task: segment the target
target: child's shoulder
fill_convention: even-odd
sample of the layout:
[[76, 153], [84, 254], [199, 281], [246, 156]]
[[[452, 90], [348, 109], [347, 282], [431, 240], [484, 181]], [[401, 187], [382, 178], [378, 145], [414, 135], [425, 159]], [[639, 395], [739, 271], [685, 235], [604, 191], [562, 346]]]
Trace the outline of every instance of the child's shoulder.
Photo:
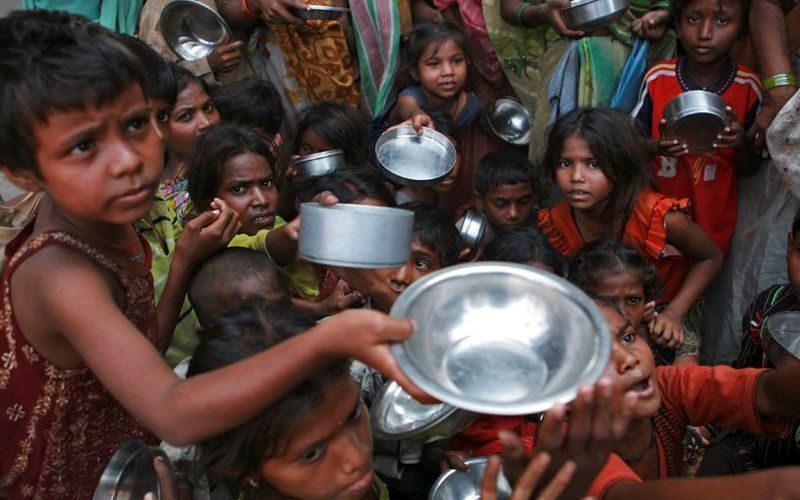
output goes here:
[[677, 78], [677, 67], [678, 57], [674, 57], [660, 62], [651, 67], [645, 74], [645, 82], [649, 82], [659, 78]]

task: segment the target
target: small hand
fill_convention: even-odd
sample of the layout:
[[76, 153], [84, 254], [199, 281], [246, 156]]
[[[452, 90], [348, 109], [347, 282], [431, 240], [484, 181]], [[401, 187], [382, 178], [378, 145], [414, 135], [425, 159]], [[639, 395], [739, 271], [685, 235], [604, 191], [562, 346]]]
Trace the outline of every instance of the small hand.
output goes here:
[[650, 302], [646, 303], [644, 308], [643, 319], [644, 323], [647, 324], [654, 318], [655, 314], [655, 310], [656, 302], [651, 300]]
[[[562, 494], [570, 484], [575, 474], [576, 466], [574, 462], [566, 461], [547, 484], [540, 484], [551, 471], [552, 460], [547, 452], [535, 453], [513, 488], [510, 500], [526, 500], [535, 498], [537, 500], [555, 500], [562, 497]], [[498, 500], [497, 485], [501, 462], [500, 456], [494, 455], [489, 458], [484, 474], [481, 487], [481, 500]]]
[[744, 134], [737, 113], [730, 106], [726, 106], [725, 110], [727, 119], [727, 124], [721, 133], [717, 136], [714, 144], [713, 145], [715, 149], [728, 148], [735, 148], [741, 145], [744, 139]]
[[350, 285], [343, 280], [338, 280], [333, 291], [327, 298], [320, 302], [320, 312], [325, 316], [337, 313], [343, 310], [348, 309], [356, 305], [363, 304], [365, 299], [363, 295], [351, 289]]
[[308, 10], [308, 5], [298, 0], [247, 0], [248, 2], [261, 17], [266, 24], [287, 24], [300, 25], [304, 24], [304, 20], [293, 14], [290, 9], [295, 8], [301, 10]]
[[637, 36], [644, 39], [654, 41], [659, 40], [664, 37], [669, 19], [669, 11], [665, 9], [654, 9], [644, 14], [642, 17], [635, 20], [632, 25], [632, 32]]
[[674, 157], [679, 157], [689, 152], [688, 145], [684, 142], [680, 142], [676, 139], [665, 138], [666, 120], [662, 119], [659, 123], [660, 135], [661, 138], [658, 142], [658, 154], [663, 156]]
[[174, 259], [185, 263], [188, 267], [193, 268], [202, 262], [216, 251], [225, 247], [241, 228], [241, 224], [236, 213], [222, 200], [215, 198], [211, 204], [211, 210], [202, 213], [187, 223], [176, 244]]
[[651, 340], [657, 344], [670, 349], [676, 349], [682, 345], [684, 340], [683, 317], [673, 312], [668, 307], [662, 311], [655, 313], [654, 318], [649, 322], [648, 327]]
[[774, 119], [783, 107], [794, 95], [798, 89], [792, 86], [778, 86], [766, 92], [764, 102], [753, 124], [747, 132], [747, 139], [752, 141], [757, 150], [762, 150], [766, 143], [766, 132]]
[[237, 68], [241, 62], [242, 54], [240, 50], [244, 43], [237, 40], [232, 42], [228, 42], [218, 46], [207, 56], [207, 62], [212, 71], [216, 73], [224, 73], [229, 72]]
[[546, 23], [552, 27], [561, 37], [578, 38], [585, 36], [585, 32], [573, 30], [567, 27], [561, 14], [561, 10], [570, 7], [570, 0], [549, 0], [546, 4], [546, 8], [543, 13]]

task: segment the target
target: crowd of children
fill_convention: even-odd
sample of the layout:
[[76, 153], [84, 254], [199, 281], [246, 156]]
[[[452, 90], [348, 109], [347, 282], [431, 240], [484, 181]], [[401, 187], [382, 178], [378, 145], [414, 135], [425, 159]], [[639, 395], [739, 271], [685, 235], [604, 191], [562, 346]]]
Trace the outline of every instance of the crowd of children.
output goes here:
[[[786, 251], [788, 284], [776, 284], [755, 297], [743, 318], [740, 356], [728, 366], [702, 366], [700, 326], [706, 293], [729, 253], [736, 223], [739, 182], [768, 152], [747, 131], [756, 126], [764, 90], [758, 75], [731, 57], [747, 26], [749, 0], [677, 0], [633, 5], [644, 14], [590, 35], [566, 29], [554, 3], [484, 0], [485, 24], [480, 0], [386, 0], [386, 5], [352, 0], [353, 19], [303, 22], [290, 9], [306, 7], [300, 0], [203, 1], [234, 25], [237, 39], [227, 40], [208, 57], [191, 63], [173, 58], [154, 20], [169, 1], [146, 0], [137, 37], [113, 32], [78, 15], [52, 10], [17, 11], [0, 20], [0, 166], [7, 180], [26, 192], [44, 193], [32, 206], [26, 196], [26, 225], [12, 227], [18, 205], [8, 204], [0, 285], [0, 498], [90, 498], [114, 450], [133, 438], [170, 449], [174, 467], [165, 498], [424, 499], [438, 475], [449, 468], [464, 469], [467, 457], [492, 455], [482, 487], [483, 498], [495, 498], [499, 467], [515, 487], [513, 498], [682, 498], [702, 492], [707, 498], [800, 497], [800, 385], [800, 361], [772, 364], [763, 345], [764, 322], [773, 314], [800, 310], [800, 211], [789, 231]], [[398, 297], [418, 279], [443, 268], [480, 260], [528, 265], [571, 281], [591, 297], [606, 318], [611, 336], [611, 360], [600, 381], [541, 416], [480, 416], [459, 434], [427, 444], [372, 439], [368, 407], [391, 379], [420, 401], [434, 402], [398, 368], [388, 346], [414, 334], [414, 321], [387, 316]], [[530, 150], [502, 143], [483, 123], [488, 99], [522, 88], [501, 75], [508, 59], [489, 50], [498, 35], [486, 26], [501, 16], [532, 30], [549, 26], [560, 35], [603, 43], [604, 37], [661, 39], [674, 28], [681, 49], [647, 68], [632, 112], [567, 97], [566, 81], [585, 77], [560, 69], [557, 101], [531, 106], [532, 95], [520, 96], [533, 113], [554, 106], [547, 129], [534, 129]], [[397, 207], [414, 214], [409, 260], [398, 268], [370, 269], [322, 265], [298, 259], [301, 202]], [[456, 146], [455, 168], [434, 186], [402, 186], [382, 176], [373, 148], [381, 133], [399, 124], [434, 128]], [[725, 99], [727, 122], [709, 152], [690, 151], [686, 144], [663, 137], [665, 105], [676, 95], [692, 90], [712, 91]], [[291, 162], [297, 157], [341, 149], [344, 166], [321, 177], [301, 178]], [[467, 213], [480, 215], [487, 227], [474, 247], [463, 242], [456, 222]], [[601, 72], [604, 58], [591, 51], [595, 89], [616, 85], [617, 74]], [[763, 86], [797, 86], [793, 75], [769, 76]], [[375, 38], [382, 29], [396, 35], [394, 50]], [[369, 29], [365, 12], [384, 16]], [[275, 77], [277, 61], [294, 72]], [[565, 48], [562, 62], [584, 57]], [[281, 46], [284, 53], [269, 64], [270, 50]]]

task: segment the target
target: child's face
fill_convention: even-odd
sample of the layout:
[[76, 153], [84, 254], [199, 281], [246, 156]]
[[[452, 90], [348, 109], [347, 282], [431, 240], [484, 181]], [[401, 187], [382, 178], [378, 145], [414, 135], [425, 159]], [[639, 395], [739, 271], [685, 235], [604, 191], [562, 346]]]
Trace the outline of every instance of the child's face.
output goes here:
[[794, 235], [790, 233], [788, 237], [787, 258], [787, 271], [790, 284], [797, 295], [800, 296], [800, 233], [794, 234]]
[[485, 197], [477, 196], [479, 203], [493, 226], [512, 229], [521, 227], [528, 222], [535, 202], [534, 190], [530, 182], [521, 182], [514, 184], [509, 184], [491, 187]]
[[186, 156], [193, 140], [196, 137], [213, 125], [220, 121], [220, 116], [210, 96], [205, 92], [201, 86], [195, 83], [189, 83], [178, 95], [169, 120], [169, 126], [170, 132], [168, 146], [170, 152], [182, 159]]
[[169, 142], [170, 132], [170, 118], [172, 111], [172, 103], [158, 99], [151, 99], [150, 104], [152, 107], [156, 122], [161, 134], [166, 142]]
[[313, 129], [312, 127], [308, 127], [303, 134], [301, 141], [300, 151], [297, 153], [302, 156], [309, 155], [315, 153], [336, 149], [324, 139], [319, 136]]
[[141, 88], [137, 85], [131, 85], [114, 100], [98, 108], [75, 109], [63, 111], [51, 110], [44, 121], [36, 121], [33, 126], [33, 135], [37, 148], [35, 154], [40, 176], [27, 172], [8, 172], [15, 183], [28, 190], [45, 190], [57, 206], [75, 219], [113, 225], [129, 224], [145, 216], [149, 209], [163, 170], [163, 144]]
[[681, 44], [691, 60], [699, 64], [709, 64], [728, 57], [741, 31], [743, 20], [745, 13], [742, 7], [742, 2], [727, 0], [694, 0], [683, 6], [678, 23], [678, 33]]
[[297, 431], [287, 438], [289, 442], [285, 452], [264, 461], [260, 471], [264, 481], [287, 497], [307, 499], [365, 499], [370, 492], [374, 475], [372, 467], [372, 437], [367, 409], [359, 396], [359, 386], [348, 376], [343, 376], [326, 388], [323, 401], [307, 414], [298, 416]]
[[633, 394], [635, 398], [632, 419], [635, 420], [653, 417], [658, 412], [661, 402], [657, 384], [655, 363], [652, 352], [646, 340], [639, 335], [629, 320], [614, 308], [600, 301], [595, 301], [605, 316], [612, 338], [612, 348], [610, 364], [611, 369], [607, 371], [617, 387], [625, 394]]
[[618, 271], [606, 274], [598, 285], [598, 289], [592, 291], [593, 295], [613, 305], [625, 314], [632, 324], [637, 329], [643, 318], [645, 305], [645, 298], [644, 289], [641, 277], [634, 273], [623, 271]]
[[467, 60], [464, 50], [452, 40], [447, 40], [438, 46], [432, 43], [423, 51], [412, 74], [412, 78], [419, 81], [420, 86], [428, 93], [443, 100], [449, 100], [458, 96], [466, 82], [467, 74]]
[[[460, 172], [461, 166], [461, 159], [460, 154], [457, 153], [454, 167], [444, 179], [432, 187], [436, 192], [443, 193], [451, 192], [454, 188]], [[452, 138], [448, 137], [455, 146], [457, 151], [458, 146]]]
[[278, 196], [271, 170], [267, 161], [263, 156], [253, 153], [242, 153], [226, 160], [224, 164], [221, 182], [216, 196], [226, 202], [237, 214], [242, 224], [240, 232], [252, 235], [263, 229], [272, 229], [274, 225]]
[[404, 266], [398, 268], [388, 269], [380, 269], [375, 271], [379, 278], [385, 282], [399, 296], [406, 288], [419, 279], [432, 272], [442, 268], [442, 264], [436, 252], [424, 244], [415, 237], [412, 241], [408, 260]]
[[571, 207], [579, 210], [602, 209], [607, 202], [613, 190], [613, 184], [609, 181], [598, 162], [596, 161], [588, 143], [581, 136], [571, 136], [564, 141], [561, 156], [556, 166], [555, 175], [557, 186]]

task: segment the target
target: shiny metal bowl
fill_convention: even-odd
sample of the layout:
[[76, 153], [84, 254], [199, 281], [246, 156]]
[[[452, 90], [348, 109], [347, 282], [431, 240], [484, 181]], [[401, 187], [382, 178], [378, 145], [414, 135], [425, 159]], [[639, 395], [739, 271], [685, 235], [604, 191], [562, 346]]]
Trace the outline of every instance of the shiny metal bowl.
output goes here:
[[393, 316], [413, 318], [417, 324], [416, 332], [406, 341], [391, 345], [392, 353], [399, 366], [414, 383], [440, 401], [477, 413], [500, 415], [521, 415], [546, 411], [555, 405], [571, 401], [582, 384], [594, 382], [602, 374], [610, 355], [610, 338], [604, 317], [590, 298], [575, 286], [552, 274], [521, 264], [485, 262], [458, 265], [434, 272], [415, 282], [400, 295], [389, 313]]
[[708, 151], [712, 149], [717, 136], [724, 128], [727, 120], [725, 109], [726, 105], [722, 97], [714, 93], [700, 90], [681, 93], [668, 102], [664, 109], [663, 117], [666, 121], [664, 132], [664, 138], [675, 139], [686, 143], [690, 151]]
[[139, 440], [131, 440], [126, 443], [115, 452], [104, 471], [93, 496], [94, 500], [142, 499], [147, 492], [153, 493], [158, 500], [163, 497], [158, 475], [153, 464], [154, 457], [161, 457], [168, 464], [170, 463], [165, 453], [158, 447], [151, 447]]
[[387, 130], [381, 135], [376, 144], [375, 151], [380, 169], [388, 178], [402, 185], [415, 186], [428, 186], [436, 184], [447, 176], [455, 166], [457, 155], [455, 147], [444, 135], [430, 128], [424, 128], [422, 136], [417, 134], [411, 125], [404, 125]]
[[307, 181], [313, 178], [321, 177], [337, 171], [344, 166], [344, 155], [342, 149], [336, 149], [307, 155], [297, 159], [292, 164], [298, 174], [298, 180], [303, 181]]
[[207, 56], [218, 46], [232, 37], [230, 29], [225, 21], [217, 12], [200, 2], [192, 0], [176, 0], [169, 3], [163, 8], [159, 21], [160, 29], [165, 40], [170, 48], [180, 57], [185, 60], [196, 60]]
[[474, 413], [459, 409], [447, 404], [421, 404], [409, 395], [395, 382], [390, 382], [372, 404], [371, 413], [372, 429], [373, 435], [380, 439], [391, 441], [396, 440], [410, 440], [422, 443], [430, 442], [451, 437], [465, 428], [478, 417]]
[[604, 27], [620, 19], [625, 13], [629, 7], [631, 0], [573, 0], [568, 8], [561, 10], [561, 14], [567, 27], [573, 30], [580, 31], [593, 31]]
[[520, 102], [516, 99], [511, 97], [501, 97], [494, 102], [487, 110], [485, 114], [485, 122], [490, 132], [506, 143], [516, 146], [524, 146], [529, 144], [531, 138], [533, 119], [531, 114], [527, 108]]
[[471, 250], [475, 250], [481, 245], [488, 223], [482, 214], [470, 208], [465, 215], [456, 222], [456, 228], [458, 229], [463, 245]]
[[326, 6], [310, 5], [307, 10], [303, 9], [293, 8], [291, 10], [294, 15], [305, 20], [334, 20], [340, 18], [345, 13], [350, 12], [349, 8]]
[[[466, 472], [455, 470], [450, 470], [439, 477], [434, 484], [429, 493], [428, 500], [480, 500], [481, 486], [488, 461], [487, 457], [474, 457], [463, 461], [470, 469]], [[512, 493], [512, 489], [508, 481], [503, 475], [502, 471], [498, 474], [497, 491], [497, 500], [509, 499]]]
[[398, 267], [405, 264], [410, 254], [414, 215], [413, 211], [393, 208], [351, 204], [338, 204], [331, 206], [323, 206], [316, 203], [303, 203], [300, 210], [301, 218], [299, 246], [300, 259], [320, 264], [350, 268], [365, 268], [370, 269]]
[[774, 314], [767, 317], [761, 332], [763, 349], [767, 358], [773, 366], [780, 368], [785, 365], [800, 365], [800, 312], [791, 311]]

